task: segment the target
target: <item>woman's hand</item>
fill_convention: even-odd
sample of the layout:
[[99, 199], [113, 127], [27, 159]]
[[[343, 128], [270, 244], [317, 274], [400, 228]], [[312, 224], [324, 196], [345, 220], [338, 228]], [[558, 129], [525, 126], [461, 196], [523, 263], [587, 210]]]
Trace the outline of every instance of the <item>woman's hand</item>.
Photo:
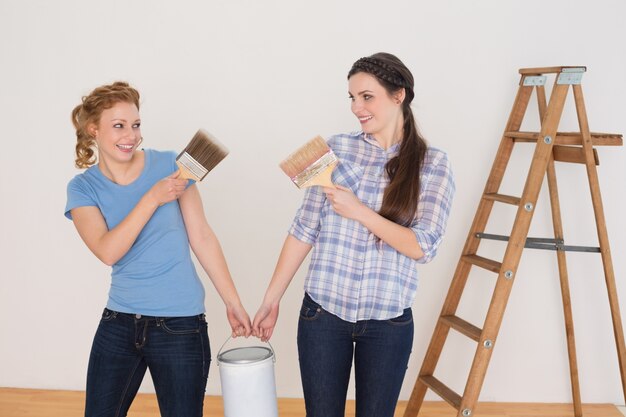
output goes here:
[[160, 206], [175, 200], [179, 198], [183, 193], [188, 183], [188, 179], [183, 179], [177, 178], [181, 175], [179, 170], [169, 176], [164, 178], [156, 183], [148, 192], [149, 196], [156, 204]]
[[341, 216], [349, 219], [358, 220], [367, 208], [350, 189], [335, 184], [336, 188], [328, 187], [323, 187], [323, 190], [327, 198], [331, 204], [334, 211]]
[[185, 191], [187, 179], [179, 179], [180, 170], [161, 180], [145, 193], [139, 202], [119, 224], [110, 231], [103, 216], [98, 207], [92, 206], [79, 207], [72, 209], [72, 218], [81, 237], [88, 247], [101, 261], [110, 266], [115, 264], [128, 252], [143, 229], [159, 206], [179, 198]]
[[271, 337], [278, 318], [279, 308], [279, 303], [271, 304], [265, 304], [264, 302], [261, 306], [255, 316], [252, 327], [253, 327], [253, 335], [259, 338], [264, 342], [267, 342]]
[[392, 221], [387, 219], [360, 201], [356, 195], [349, 189], [341, 186], [335, 185], [336, 188], [328, 187], [324, 187], [323, 190], [334, 211], [343, 217], [357, 221], [385, 243], [404, 255], [413, 259], [420, 259], [424, 254], [414, 232], [411, 228], [400, 225]]
[[249, 316], [241, 304], [234, 307], [227, 308], [227, 318], [231, 327], [232, 331], [232, 337], [235, 338], [241, 336], [249, 337], [252, 332], [252, 328]]

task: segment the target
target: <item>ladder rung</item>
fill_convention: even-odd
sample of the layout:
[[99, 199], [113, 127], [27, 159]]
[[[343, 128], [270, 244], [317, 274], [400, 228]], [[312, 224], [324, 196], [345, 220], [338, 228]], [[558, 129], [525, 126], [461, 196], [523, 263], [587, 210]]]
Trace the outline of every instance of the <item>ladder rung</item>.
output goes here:
[[488, 200], [491, 200], [509, 204], [519, 206], [521, 199], [518, 197], [500, 194], [494, 193], [487, 193], [482, 197]]
[[[623, 146], [623, 137], [621, 134], [601, 133], [591, 132], [592, 144], [594, 146]], [[555, 145], [582, 145], [582, 135], [578, 132], [557, 132], [555, 143]], [[504, 134], [505, 137], [513, 138], [517, 142], [522, 142], [535, 143], [540, 134], [539, 132], [531, 132], [509, 131]]]
[[[582, 147], [566, 146], [557, 145], [553, 147], [553, 155], [555, 161], [573, 163], [586, 164], [586, 160], [584, 151]], [[598, 155], [596, 149], [592, 149], [595, 163], [595, 165], [599, 165], [599, 160]]]
[[465, 255], [461, 257], [464, 261], [491, 271], [499, 274], [501, 267], [501, 263], [492, 260], [476, 255]]
[[479, 343], [482, 331], [477, 327], [466, 321], [456, 316], [452, 315], [444, 315], [446, 316], [441, 316], [441, 320], [449, 326], [454, 329], [477, 342]]
[[445, 385], [440, 381], [433, 376], [429, 375], [424, 376], [420, 376], [419, 378], [423, 383], [437, 394], [452, 406], [458, 410], [460, 408], [461, 400], [461, 396]]

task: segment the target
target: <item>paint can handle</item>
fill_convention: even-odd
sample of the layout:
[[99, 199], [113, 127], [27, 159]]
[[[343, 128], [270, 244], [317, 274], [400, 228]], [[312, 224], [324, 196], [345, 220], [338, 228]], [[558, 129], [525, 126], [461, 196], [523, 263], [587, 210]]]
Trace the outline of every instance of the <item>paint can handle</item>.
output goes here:
[[[224, 342], [220, 348], [216, 357], [220, 358], [219, 357], [222, 352], [223, 349], [228, 342], [232, 339], [232, 335], [229, 335], [225, 342]], [[271, 353], [272, 353], [272, 360], [274, 364], [276, 361], [276, 354], [274, 349], [269, 340], [265, 342], [269, 345]], [[219, 367], [219, 359], [217, 363]]]

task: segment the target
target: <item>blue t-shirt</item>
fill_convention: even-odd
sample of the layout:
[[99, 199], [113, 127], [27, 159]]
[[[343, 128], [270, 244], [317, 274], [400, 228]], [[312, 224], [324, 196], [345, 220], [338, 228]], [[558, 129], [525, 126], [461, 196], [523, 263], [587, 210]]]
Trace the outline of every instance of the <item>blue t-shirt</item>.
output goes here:
[[[189, 242], [178, 201], [177, 199], [158, 208], [140, 233], [130, 249], [112, 268], [112, 277], [107, 308], [121, 312], [164, 317], [189, 316], [204, 313], [204, 288], [191, 259]], [[175, 152], [163, 152], [146, 149], [143, 171], [135, 181], [127, 185], [119, 185], [104, 176], [96, 164], [74, 178], [68, 183], [65, 216], [71, 220], [71, 209], [84, 206], [95, 206], [99, 208], [110, 230], [120, 223], [154, 184], [177, 170]]]

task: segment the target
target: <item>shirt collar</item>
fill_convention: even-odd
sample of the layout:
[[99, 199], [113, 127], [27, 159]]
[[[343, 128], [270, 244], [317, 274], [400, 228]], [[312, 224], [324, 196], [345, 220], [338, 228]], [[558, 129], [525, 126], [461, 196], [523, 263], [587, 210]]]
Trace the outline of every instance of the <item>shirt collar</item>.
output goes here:
[[391, 146], [387, 149], [383, 149], [374, 137], [370, 134], [364, 133], [366, 132], [361, 131], [360, 136], [364, 141], [374, 146], [384, 152], [389, 156], [395, 156], [399, 151], [400, 146], [401, 142], [396, 143]]

